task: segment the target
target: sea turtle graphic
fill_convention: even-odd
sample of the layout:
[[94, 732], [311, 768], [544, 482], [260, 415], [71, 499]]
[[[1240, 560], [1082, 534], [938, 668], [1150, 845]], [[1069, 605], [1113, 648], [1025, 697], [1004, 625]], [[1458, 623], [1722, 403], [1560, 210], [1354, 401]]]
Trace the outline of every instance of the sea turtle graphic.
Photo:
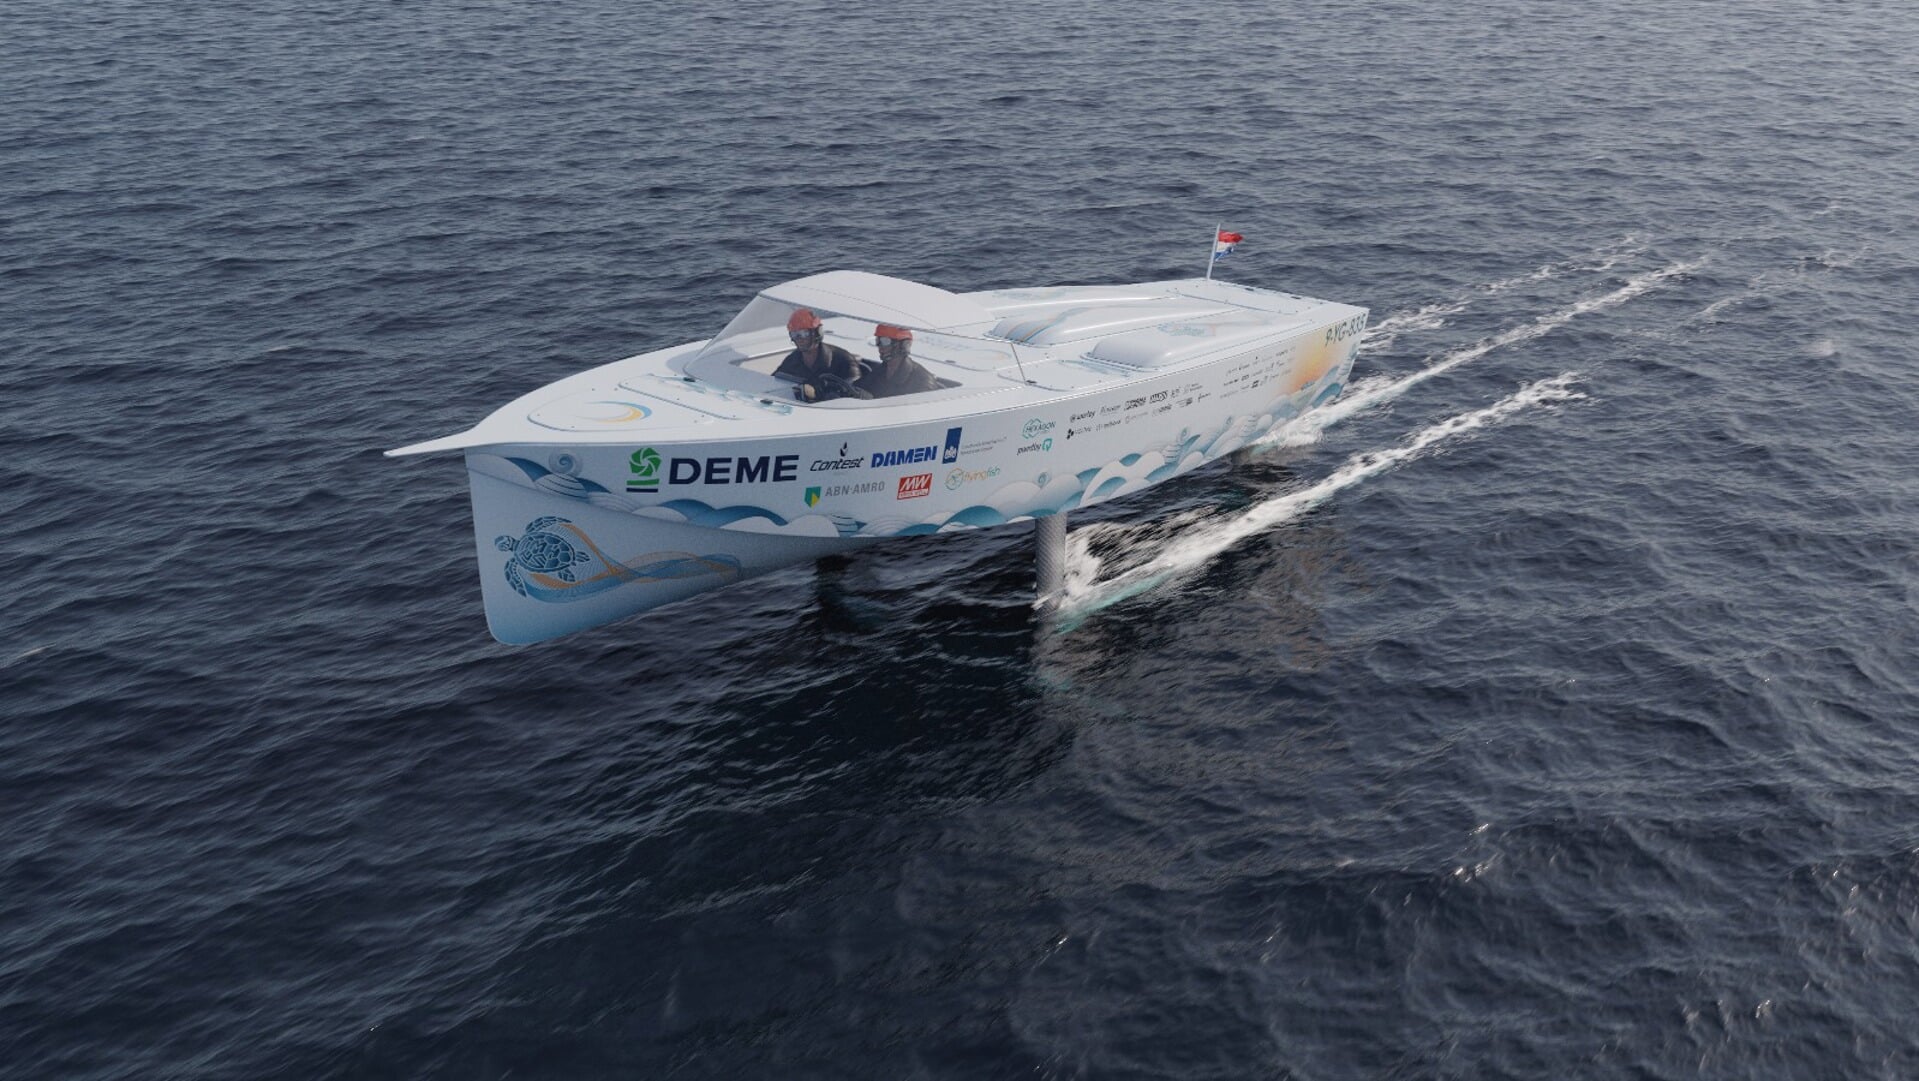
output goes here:
[[521, 571], [550, 574], [565, 582], [575, 582], [572, 567], [590, 560], [590, 555], [579, 548], [565, 535], [552, 531], [552, 527], [571, 524], [567, 520], [556, 516], [544, 516], [529, 523], [523, 536], [517, 539], [504, 535], [496, 537], [495, 544], [498, 549], [512, 554], [505, 568], [505, 576], [510, 585], [523, 596], [529, 593]]

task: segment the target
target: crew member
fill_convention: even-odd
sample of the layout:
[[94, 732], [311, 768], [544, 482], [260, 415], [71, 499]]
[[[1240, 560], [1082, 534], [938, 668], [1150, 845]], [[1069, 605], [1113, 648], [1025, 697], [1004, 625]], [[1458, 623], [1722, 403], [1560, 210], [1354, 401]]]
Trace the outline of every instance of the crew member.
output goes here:
[[881, 360], [881, 366], [868, 368], [860, 387], [877, 399], [939, 389], [937, 377], [910, 358], [911, 330], [893, 325], [880, 323], [875, 329], [875, 341]]
[[849, 352], [823, 342], [821, 320], [811, 309], [797, 308], [787, 320], [789, 337], [796, 347], [784, 359], [774, 374], [798, 381], [794, 396], [805, 401], [820, 401], [845, 396], [860, 396], [854, 386], [861, 374], [860, 366]]

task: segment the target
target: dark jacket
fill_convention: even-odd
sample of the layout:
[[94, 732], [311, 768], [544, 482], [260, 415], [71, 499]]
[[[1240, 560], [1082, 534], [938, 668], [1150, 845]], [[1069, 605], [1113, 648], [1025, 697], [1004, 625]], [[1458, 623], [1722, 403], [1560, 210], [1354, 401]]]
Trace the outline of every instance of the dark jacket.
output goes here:
[[[811, 384], [815, 390], [817, 398], [824, 399], [835, 397], [817, 379], [822, 372], [808, 367], [799, 349], [794, 349], [783, 360], [775, 372], [776, 376], [790, 378], [802, 384]], [[824, 373], [833, 375], [849, 382], [857, 381], [861, 375], [861, 367], [846, 350], [827, 344], [822, 344], [825, 354]]]
[[884, 398], [939, 389], [939, 384], [935, 376], [909, 357], [901, 361], [895, 374], [889, 378], [885, 363], [867, 365], [859, 384], [862, 389], [868, 391], [874, 398]]

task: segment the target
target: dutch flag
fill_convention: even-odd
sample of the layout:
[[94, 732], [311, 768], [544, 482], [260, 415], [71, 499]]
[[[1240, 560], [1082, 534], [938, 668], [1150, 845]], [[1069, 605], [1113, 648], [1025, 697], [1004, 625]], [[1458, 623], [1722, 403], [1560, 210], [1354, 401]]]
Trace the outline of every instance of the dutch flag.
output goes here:
[[1241, 233], [1225, 231], [1217, 231], [1212, 258], [1215, 263], [1233, 252], [1235, 248], [1244, 238]]

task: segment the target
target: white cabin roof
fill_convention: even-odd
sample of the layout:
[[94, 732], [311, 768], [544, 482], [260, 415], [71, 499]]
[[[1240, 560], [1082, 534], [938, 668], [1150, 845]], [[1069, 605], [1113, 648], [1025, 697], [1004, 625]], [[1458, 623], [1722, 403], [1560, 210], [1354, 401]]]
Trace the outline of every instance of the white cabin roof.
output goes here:
[[916, 330], [941, 331], [992, 323], [996, 318], [993, 312], [970, 299], [934, 286], [867, 272], [842, 270], [827, 272], [789, 281], [762, 291], [761, 296], [797, 307], [815, 308], [877, 323], [888, 323]]

